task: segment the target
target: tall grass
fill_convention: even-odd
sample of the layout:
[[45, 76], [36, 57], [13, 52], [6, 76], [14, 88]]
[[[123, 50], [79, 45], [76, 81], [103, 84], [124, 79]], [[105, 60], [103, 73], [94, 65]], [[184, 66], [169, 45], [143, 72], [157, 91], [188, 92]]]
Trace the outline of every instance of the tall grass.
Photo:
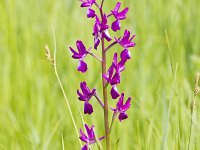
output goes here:
[[[80, 3], [74, 0], [62, 0], [58, 1], [50, 0], [43, 1], [35, 0], [1, 0], [0, 3], [0, 149], [4, 150], [11, 149], [21, 150], [22, 149], [46, 149], [50, 150], [61, 149], [79, 149], [80, 146], [64, 99], [51, 65], [45, 59], [44, 45], [48, 44], [51, 49], [55, 46], [52, 37], [52, 23], [55, 28], [57, 47], [57, 65], [62, 83], [67, 94], [68, 99], [77, 124], [78, 128], [82, 127], [82, 123], [78, 108], [83, 109], [82, 104], [78, 103], [76, 92], [80, 81], [83, 81], [86, 76], [89, 87], [95, 87], [99, 90], [101, 77], [98, 73], [102, 70], [92, 58], [86, 58], [89, 63], [89, 72], [84, 75], [76, 74], [75, 69], [77, 64], [72, 60], [68, 49], [68, 45], [73, 45], [77, 38], [82, 39], [89, 47], [93, 42], [87, 34], [92, 32], [89, 27], [83, 30], [82, 26], [90, 26], [94, 22], [84, 19], [79, 19], [85, 17], [86, 12], [78, 7]], [[112, 136], [113, 141], [119, 142], [119, 149], [127, 150], [138, 149], [186, 149], [187, 147], [190, 129], [190, 103], [193, 93], [194, 78], [200, 67], [200, 19], [200, 0], [175, 0], [163, 1], [136, 0], [130, 1], [121, 1], [131, 8], [129, 13], [128, 20], [122, 24], [122, 27], [131, 29], [131, 31], [137, 34], [136, 42], [137, 46], [132, 52], [133, 61], [128, 63], [122, 79], [122, 85], [120, 85], [120, 91], [124, 90], [126, 95], [134, 96], [132, 108], [128, 111], [130, 119], [120, 123], [116, 123]], [[190, 149], [200, 149], [200, 129], [198, 97], [197, 96], [196, 120], [193, 125], [193, 131], [190, 143]], [[100, 107], [96, 107], [93, 117], [83, 116], [85, 121], [95, 124], [99, 135], [103, 135], [103, 126], [102, 128], [103, 117], [97, 112], [102, 111]], [[111, 9], [117, 1], [108, 1], [104, 1], [108, 6], [107, 10]], [[174, 80], [174, 75], [172, 68], [176, 71], [176, 80]], [[116, 51], [120, 51], [121, 47], [115, 47]], [[169, 54], [168, 39], [171, 46]], [[110, 51], [108, 57], [112, 57], [112, 51]], [[94, 105], [98, 105], [97, 101], [93, 101]], [[168, 41], [166, 37], [165, 31], [167, 31]], [[95, 54], [100, 55], [99, 50]], [[109, 104], [114, 104], [111, 100]], [[176, 63], [178, 66], [176, 70]]]

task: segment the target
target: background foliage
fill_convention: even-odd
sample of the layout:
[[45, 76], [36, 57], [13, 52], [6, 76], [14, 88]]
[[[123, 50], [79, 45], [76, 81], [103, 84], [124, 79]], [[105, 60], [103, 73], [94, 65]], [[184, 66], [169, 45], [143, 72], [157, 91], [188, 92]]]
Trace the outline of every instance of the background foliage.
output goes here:
[[[53, 49], [52, 24], [54, 26], [58, 48], [58, 71], [60, 75], [72, 108], [78, 128], [82, 127], [79, 111], [83, 109], [82, 103], [78, 103], [76, 92], [79, 86], [80, 81], [87, 80], [89, 86], [98, 88], [101, 95], [100, 89], [101, 85], [100, 66], [98, 62], [90, 57], [86, 61], [90, 63], [88, 72], [84, 75], [76, 72], [76, 67], [77, 63], [70, 58], [71, 54], [68, 49], [68, 45], [75, 46], [76, 39], [82, 39], [88, 48], [93, 42], [91, 34], [93, 21], [86, 19], [86, 10], [79, 8], [80, 3], [76, 0], [1, 0], [0, 3], [0, 149], [4, 150], [11, 149], [21, 150], [24, 149], [62, 149], [62, 134], [63, 134], [65, 149], [79, 149], [79, 144], [63, 97], [54, 74], [52, 66], [45, 60], [44, 44], [48, 44], [51, 50]], [[133, 100], [132, 108], [128, 112], [129, 116], [129, 120], [117, 124], [112, 136], [113, 143], [120, 137], [119, 149], [127, 150], [138, 149], [186, 149], [189, 136], [190, 116], [189, 102], [192, 96], [194, 85], [194, 77], [200, 66], [200, 1], [198, 0], [150, 0], [122, 0], [123, 6], [129, 6], [130, 10], [127, 20], [122, 23], [123, 29], [127, 28], [137, 35], [136, 41], [137, 45], [132, 51], [133, 60], [127, 64], [120, 87], [120, 91], [125, 91], [125, 97], [132, 96]], [[103, 113], [97, 102], [93, 100], [96, 109], [92, 117], [84, 116], [84, 119], [90, 124], [94, 123], [99, 135], [103, 135]], [[200, 149], [200, 144], [198, 141], [200, 137], [199, 105], [197, 103], [196, 112], [196, 116], [192, 139], [192, 149]], [[117, 1], [114, 0], [110, 1], [106, 0], [107, 10], [112, 9]], [[121, 47], [116, 47], [110, 51], [108, 57], [111, 58], [114, 51], [121, 51]], [[168, 35], [169, 43], [167, 40], [166, 32]], [[97, 50], [96, 54], [101, 54]], [[110, 101], [111, 105], [115, 103]]]

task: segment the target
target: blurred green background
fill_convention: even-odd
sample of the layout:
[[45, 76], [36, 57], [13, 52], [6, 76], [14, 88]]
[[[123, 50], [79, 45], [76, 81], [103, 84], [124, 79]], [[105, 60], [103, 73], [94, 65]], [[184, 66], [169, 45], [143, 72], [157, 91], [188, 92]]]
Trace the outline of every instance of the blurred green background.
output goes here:
[[[77, 39], [83, 40], [87, 48], [93, 45], [92, 28], [93, 20], [86, 18], [86, 9], [81, 9], [79, 0], [0, 0], [0, 150], [7, 150], [46, 149], [51, 150], [62, 149], [62, 134], [65, 148], [67, 150], [80, 149], [79, 143], [77, 139], [67, 107], [54, 73], [53, 68], [50, 63], [45, 60], [45, 54], [44, 45], [48, 44], [52, 52], [54, 46], [52, 32], [52, 24], [55, 29], [56, 39], [58, 48], [57, 57], [58, 71], [74, 114], [78, 128], [82, 127], [81, 116], [80, 118], [79, 109], [83, 112], [83, 103], [79, 102], [77, 98], [76, 91], [79, 87], [80, 81], [87, 81], [89, 87], [97, 87], [99, 95], [101, 95], [101, 70], [99, 62], [88, 56], [86, 61], [89, 63], [89, 71], [85, 74], [81, 74], [76, 71], [77, 61], [71, 60], [71, 54], [68, 49], [69, 44], [74, 47]], [[125, 92], [125, 97], [131, 96], [133, 99], [131, 108], [128, 112], [129, 118], [122, 123], [116, 122], [112, 135], [112, 139], [113, 145], [119, 138], [119, 150], [160, 149], [178, 149], [182, 150], [187, 148], [190, 124], [190, 102], [193, 95], [195, 74], [200, 70], [200, 0], [130, 0], [121, 0], [123, 7], [129, 6], [130, 10], [127, 21], [122, 21], [122, 31], [115, 34], [111, 32], [111, 36], [118, 36], [123, 34], [123, 30], [127, 28], [133, 33], [137, 34], [136, 42], [137, 46], [131, 50], [133, 59], [127, 63], [126, 68], [122, 76], [122, 82], [119, 88], [119, 92]], [[97, 102], [93, 98], [92, 103], [95, 108], [95, 112], [90, 116], [84, 116], [85, 121], [90, 125], [94, 124], [99, 136], [103, 135], [103, 113]], [[191, 149], [200, 149], [200, 116], [199, 112], [198, 97], [194, 125], [191, 142]], [[106, 13], [116, 5], [116, 0], [105, 0]], [[122, 50], [120, 46], [115, 46], [108, 54], [108, 59], [112, 59], [113, 52]], [[114, 106], [115, 101], [110, 100], [110, 105]], [[100, 51], [93, 51], [100, 56]]]

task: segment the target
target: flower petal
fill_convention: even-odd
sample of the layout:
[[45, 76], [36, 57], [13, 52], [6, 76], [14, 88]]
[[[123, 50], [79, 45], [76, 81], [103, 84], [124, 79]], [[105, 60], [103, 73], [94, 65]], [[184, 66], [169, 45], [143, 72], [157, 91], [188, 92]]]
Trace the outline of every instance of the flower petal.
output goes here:
[[83, 73], [85, 73], [86, 72], [88, 68], [87, 69], [87, 65], [84, 61], [80, 60], [78, 66], [77, 70]]
[[92, 128], [90, 129], [87, 124], [85, 124], [85, 128], [87, 132], [89, 140], [91, 141], [95, 139], [94, 132], [94, 126], [90, 127]]
[[119, 112], [121, 110], [119, 109], [123, 106], [124, 94], [125, 93], [122, 93], [120, 98], [119, 99], [118, 103], [117, 104], [117, 108]]
[[129, 9], [127, 8], [129, 7], [126, 8], [117, 14], [116, 17], [118, 20], [122, 20], [126, 19], [126, 15], [127, 15]]
[[82, 55], [81, 55], [75, 51], [72, 47], [69, 47], [72, 53], [73, 53], [72, 58], [77, 59], [83, 58], [82, 57]]
[[113, 85], [120, 83], [120, 73], [116, 72], [111, 81], [110, 84]]
[[96, 49], [97, 51], [98, 46], [100, 43], [100, 42], [99, 38], [95, 38], [94, 41], [94, 49]]
[[129, 97], [125, 104], [121, 107], [121, 111], [125, 112], [126, 111], [130, 108], [131, 102], [131, 98]]
[[123, 112], [119, 114], [118, 118], [120, 122], [123, 120], [128, 118], [128, 115], [124, 112]]
[[84, 134], [82, 130], [80, 128], [80, 135], [82, 136], [78, 137], [84, 142], [87, 143], [88, 141], [88, 137]]
[[111, 95], [113, 99], [117, 99], [120, 95], [118, 92], [117, 87], [115, 86], [113, 86], [110, 93], [111, 93]]
[[85, 144], [82, 148], [81, 150], [89, 150], [88, 144]]
[[117, 20], [113, 22], [111, 27], [114, 32], [118, 31], [119, 29], [120, 31], [121, 25], [121, 24], [119, 20]]
[[86, 82], [81, 82], [80, 85], [80, 87], [85, 97], [86, 96], [89, 94], [90, 94], [90, 90], [87, 86]]
[[122, 60], [126, 60], [131, 59], [131, 54], [129, 50], [128, 49], [124, 49], [121, 53], [120, 56]]
[[85, 2], [81, 4], [81, 7], [90, 7], [92, 5], [90, 3], [86, 2]]
[[87, 102], [85, 102], [84, 107], [84, 114], [90, 114], [88, 115], [92, 114], [93, 110], [93, 109], [92, 105]]
[[77, 40], [76, 44], [79, 52], [81, 54], [86, 54], [87, 52], [85, 47], [82, 41], [78, 40]]
[[113, 11], [116, 13], [118, 13], [119, 10], [121, 6], [121, 2], [117, 2], [117, 3]]
[[82, 101], [86, 101], [86, 99], [84, 95], [82, 94], [81, 93], [78, 89], [77, 92], [77, 93], [79, 97], [78, 99]]
[[87, 13], [87, 17], [90, 18], [94, 18], [96, 15], [94, 10], [90, 8], [88, 8]]
[[108, 30], [106, 30], [102, 33], [102, 37], [106, 39], [108, 42], [112, 40], [112, 38], [111, 38], [109, 33]]

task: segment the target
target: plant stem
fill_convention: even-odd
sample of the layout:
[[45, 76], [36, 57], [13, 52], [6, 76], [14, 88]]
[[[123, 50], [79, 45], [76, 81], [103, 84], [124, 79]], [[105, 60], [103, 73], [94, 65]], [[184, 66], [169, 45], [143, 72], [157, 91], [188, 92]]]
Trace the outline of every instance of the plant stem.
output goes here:
[[197, 96], [200, 92], [199, 82], [200, 78], [200, 73], [197, 73], [195, 81], [195, 85], [194, 94], [192, 99], [191, 108], [191, 113], [190, 128], [189, 136], [188, 145], [188, 150], [190, 149], [191, 138], [192, 136], [192, 131], [194, 118], [195, 108], [196, 102], [196, 98]]
[[102, 81], [103, 91], [104, 107], [104, 122], [106, 137], [106, 150], [110, 150], [110, 139], [109, 128], [108, 113], [108, 101], [107, 94], [106, 81], [103, 76], [104, 73], [105, 75], [106, 71], [106, 54], [104, 44], [104, 40], [102, 37], [101, 41], [102, 45]]
[[117, 114], [116, 110], [113, 114], [113, 115], [110, 127], [109, 132], [111, 134], [114, 123], [117, 115]]
[[104, 105], [100, 97], [96, 94], [94, 95], [98, 102], [101, 106], [104, 110]]
[[194, 112], [196, 100], [196, 95], [194, 95], [192, 100], [191, 109], [191, 113], [190, 126], [189, 138], [188, 143], [188, 150], [190, 149], [190, 146], [192, 134], [193, 123], [194, 117]]
[[[109, 126], [108, 111], [109, 110], [108, 105], [107, 89], [106, 83], [107, 84], [106, 80], [104, 79], [103, 75], [106, 74], [106, 53], [105, 48], [104, 39], [105, 38], [101, 37], [102, 51], [102, 85], [104, 106], [104, 126], [105, 130], [106, 142], [106, 150], [110, 150], [110, 139]], [[102, 2], [100, 8], [99, 7], [101, 18], [101, 22], [103, 19], [103, 11], [102, 7], [103, 7], [104, 0], [102, 0]]]
[[113, 43], [108, 46], [105, 50], [106, 51], [107, 51], [115, 45], [118, 43], [115, 41]]
[[90, 55], [99, 61], [102, 62], [102, 60], [97, 56], [95, 54], [88, 51], [89, 56]]

